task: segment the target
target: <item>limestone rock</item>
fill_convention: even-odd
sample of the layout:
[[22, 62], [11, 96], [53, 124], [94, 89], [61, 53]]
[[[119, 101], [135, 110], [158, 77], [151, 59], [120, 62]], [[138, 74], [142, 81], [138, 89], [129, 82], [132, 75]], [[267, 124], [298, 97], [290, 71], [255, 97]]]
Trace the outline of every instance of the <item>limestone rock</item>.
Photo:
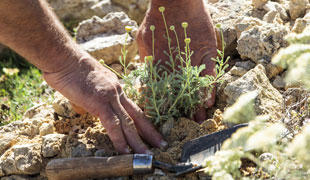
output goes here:
[[273, 78], [279, 74], [283, 72], [284, 69], [281, 67], [277, 65], [275, 65], [269, 62], [271, 61], [265, 59], [261, 59], [256, 63], [263, 65], [265, 68], [267, 77], [270, 79]]
[[309, 0], [290, 0], [289, 9], [290, 7], [289, 12], [292, 20], [296, 20], [296, 19], [305, 15], [306, 11], [307, 5], [309, 2]]
[[281, 19], [285, 20], [289, 20], [289, 18], [287, 12], [285, 8], [282, 4], [276, 2], [270, 1], [268, 3], [263, 6], [264, 10], [269, 11], [267, 12], [273, 11], [277, 11], [280, 15]]
[[84, 20], [90, 18], [95, 15], [101, 17], [102, 17], [112, 12], [120, 12], [122, 11], [126, 13], [133, 19], [140, 23], [141, 22], [146, 11], [149, 0], [125, 0], [127, 1], [119, 0], [48, 0], [49, 3], [60, 18], [66, 22], [76, 22]]
[[68, 117], [72, 117], [76, 115], [76, 113], [73, 109], [72, 106], [67, 98], [66, 98], [61, 94], [59, 92], [55, 92], [54, 97], [55, 95], [55, 97], [52, 103], [53, 104], [53, 108], [55, 112], [56, 113], [61, 116]]
[[242, 16], [243, 17], [239, 17], [235, 22], [234, 26], [236, 30], [237, 34], [237, 38], [240, 38], [242, 32], [247, 31], [256, 26], [259, 26], [263, 25], [264, 21], [263, 23], [260, 19], [252, 17]]
[[240, 67], [247, 70], [248, 71], [251, 69], [255, 67], [255, 63], [251, 61], [245, 61], [241, 62], [239, 61], [237, 62], [236, 62], [235, 66], [238, 67]]
[[40, 132], [39, 131], [40, 136], [45, 136], [45, 135], [54, 133], [54, 125], [50, 123], [43, 123], [40, 128], [39, 130]]
[[141, 23], [144, 18], [144, 15], [147, 9], [148, 9], [148, 5], [150, 1], [151, 0], [125, 0], [127, 1], [121, 0], [111, 0], [113, 4], [120, 6], [125, 13], [132, 19], [138, 22], [139, 23]]
[[225, 87], [224, 92], [227, 97], [227, 104], [233, 104], [239, 96], [247, 92], [252, 91], [258, 91], [258, 97], [255, 104], [255, 109], [258, 115], [267, 114], [271, 115], [272, 121], [277, 121], [281, 118], [282, 106], [282, 96], [270, 83], [265, 73], [265, 68], [261, 65], [257, 65], [256, 67], [248, 72], [243, 76], [235, 81], [230, 83]]
[[12, 151], [5, 154], [0, 158], [0, 166], [2, 166], [3, 170], [6, 174], [6, 175], [19, 174], [37, 174], [41, 171], [42, 167], [41, 146], [38, 142], [34, 144], [30, 144], [16, 145], [12, 147]]
[[5, 133], [7, 134], [1, 134], [0, 137], [0, 156], [10, 147], [16, 142], [16, 137], [15, 135], [10, 133]]
[[232, 75], [239, 76], [243, 76], [246, 72], [247, 74], [247, 70], [245, 68], [234, 66], [230, 71]]
[[265, 5], [268, 1], [269, 0], [252, 0], [252, 2], [254, 6], [254, 8], [260, 8]]
[[[121, 50], [126, 42], [126, 46], [128, 51], [127, 58], [127, 62], [133, 59], [136, 55], [138, 49], [137, 44], [135, 38], [135, 34], [138, 27], [136, 22], [129, 19], [125, 13], [121, 12], [111, 13], [106, 16], [102, 19], [96, 16], [95, 16], [88, 20], [81, 22], [78, 27], [76, 37], [78, 42], [84, 50], [88, 51], [92, 55], [97, 59], [103, 59], [107, 65], [111, 64], [115, 62], [119, 62], [119, 58], [122, 54], [121, 55]], [[128, 37], [125, 30], [126, 25], [134, 28]]]
[[300, 18], [296, 19], [295, 23], [291, 31], [292, 32], [296, 33], [298, 34], [303, 32], [306, 27], [310, 24], [310, 19], [303, 18]]
[[268, 23], [274, 23], [283, 24], [283, 22], [281, 18], [280, 19], [280, 15], [279, 12], [275, 10], [276, 11], [270, 11], [264, 15], [266, 16], [263, 17], [263, 21], [267, 22]]
[[48, 134], [50, 135], [43, 136], [42, 149], [42, 153], [43, 157], [53, 157], [58, 155], [59, 154], [62, 147], [67, 136], [62, 134]]
[[238, 44], [237, 49], [242, 58], [249, 58], [258, 64], [258, 60], [264, 59], [270, 62], [272, 56], [277, 53], [280, 48], [287, 46], [287, 42], [282, 38], [289, 33], [289, 28], [285, 26], [278, 24], [273, 24], [265, 23], [259, 27], [258, 25], [253, 27], [252, 28], [242, 32], [237, 42]]
[[212, 18], [214, 24], [221, 24], [221, 30], [223, 31], [225, 43], [226, 43], [225, 54], [229, 56], [231, 56], [237, 54], [236, 48], [237, 44], [237, 40], [236, 31], [234, 24], [237, 19], [242, 16], [247, 16], [248, 12], [251, 11], [252, 7], [251, 1], [247, 0], [221, 0], [213, 4], [207, 3], [208, 0], [204, 0], [207, 2], [205, 3], [209, 11]]

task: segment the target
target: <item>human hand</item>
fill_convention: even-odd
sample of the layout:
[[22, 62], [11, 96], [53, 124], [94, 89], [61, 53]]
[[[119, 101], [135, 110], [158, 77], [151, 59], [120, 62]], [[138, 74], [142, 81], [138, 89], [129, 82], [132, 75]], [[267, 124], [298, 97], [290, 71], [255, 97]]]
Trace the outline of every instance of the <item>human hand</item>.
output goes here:
[[[169, 60], [168, 56], [164, 53], [164, 51], [168, 52], [168, 43], [164, 35], [166, 35], [166, 30], [164, 22], [162, 19], [162, 15], [159, 11], [159, 6], [164, 6], [166, 10], [165, 13], [165, 17], [167, 22], [168, 28], [173, 24], [177, 33], [181, 49], [185, 47], [184, 38], [185, 40], [184, 27], [181, 26], [182, 22], [188, 22], [187, 33], [187, 37], [191, 38], [190, 50], [194, 52], [191, 58], [192, 66], [199, 66], [205, 63], [206, 69], [201, 74], [201, 76], [210, 75], [215, 77], [215, 62], [211, 60], [217, 56], [217, 40], [216, 35], [211, 18], [201, 0], [194, 1], [188, 0], [181, 0], [183, 1], [173, 0], [168, 2], [165, 0], [153, 0], [145, 18], [141, 25], [137, 34], [137, 40], [141, 61], [143, 61], [145, 56], [153, 55], [152, 42], [152, 33], [149, 26], [153, 25], [156, 27], [155, 32], [155, 46], [154, 51], [155, 57], [154, 64], [161, 60], [160, 65], [166, 65], [165, 62]], [[213, 107], [215, 100], [215, 87], [214, 87], [210, 97], [204, 104], [204, 106], [199, 108], [197, 112], [193, 117], [196, 122], [201, 123], [206, 120], [207, 116], [205, 107]], [[171, 40], [171, 47], [177, 48], [178, 46], [174, 33], [168, 29]], [[180, 62], [175, 62], [176, 66], [180, 66]]]
[[127, 154], [131, 152], [128, 147], [132, 148], [135, 153], [143, 153], [150, 154], [151, 152], [143, 142], [139, 135], [151, 145], [155, 147], [162, 147], [167, 146], [167, 142], [163, 141], [162, 137], [148, 120], [141, 109], [129, 99], [127, 98], [122, 89], [115, 74], [108, 70], [95, 60], [88, 56], [73, 63], [59, 72], [55, 73], [43, 73], [45, 80], [53, 87], [60, 92], [66, 97], [75, 105], [81, 107], [92, 114], [99, 117], [103, 126], [105, 127], [112, 142], [117, 151], [122, 154]]

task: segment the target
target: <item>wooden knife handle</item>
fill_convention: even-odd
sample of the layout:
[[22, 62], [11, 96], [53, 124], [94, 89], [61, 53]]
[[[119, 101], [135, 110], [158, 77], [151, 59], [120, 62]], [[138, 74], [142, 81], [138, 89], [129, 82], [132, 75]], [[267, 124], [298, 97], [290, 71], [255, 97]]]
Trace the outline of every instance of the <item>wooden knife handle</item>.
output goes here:
[[53, 160], [48, 163], [46, 169], [46, 173], [49, 180], [74, 180], [85, 179], [98, 178], [113, 177], [133, 175], [134, 172], [133, 167], [133, 161], [134, 155], [121, 155], [123, 156], [105, 157], [85, 157], [79, 158], [57, 159]]

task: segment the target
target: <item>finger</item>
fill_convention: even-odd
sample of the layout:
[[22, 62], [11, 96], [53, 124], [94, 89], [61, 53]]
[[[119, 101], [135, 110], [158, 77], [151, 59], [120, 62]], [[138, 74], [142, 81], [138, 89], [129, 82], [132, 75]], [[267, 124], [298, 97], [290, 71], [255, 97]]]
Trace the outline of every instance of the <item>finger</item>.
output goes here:
[[111, 108], [112, 107], [104, 107], [102, 110], [103, 113], [100, 113], [99, 117], [100, 117], [101, 122], [107, 131], [110, 138], [113, 143], [114, 146], [117, 151], [122, 154], [128, 154], [131, 152], [130, 151], [127, 146], [126, 138], [124, 136], [122, 129], [120, 120], [117, 117]]
[[121, 122], [122, 129], [123, 133], [124, 134], [128, 144], [134, 151], [134, 152], [144, 154], [153, 154], [143, 142], [139, 135], [135, 126], [134, 122], [130, 116], [126, 111], [120, 102], [120, 101], [118, 98], [117, 100], [111, 103], [113, 111], [116, 113]]
[[199, 109], [194, 116], [194, 120], [198, 123], [201, 124], [207, 119], [207, 115], [206, 110], [204, 107], [203, 107], [199, 108]]
[[167, 146], [169, 144], [165, 141], [164, 141], [161, 135], [155, 128], [152, 124], [146, 117], [141, 109], [134, 103], [124, 95], [121, 95], [120, 100], [123, 106], [132, 118], [134, 121], [136, 128], [137, 126], [138, 131], [143, 138], [150, 144], [154, 147], [163, 148]]

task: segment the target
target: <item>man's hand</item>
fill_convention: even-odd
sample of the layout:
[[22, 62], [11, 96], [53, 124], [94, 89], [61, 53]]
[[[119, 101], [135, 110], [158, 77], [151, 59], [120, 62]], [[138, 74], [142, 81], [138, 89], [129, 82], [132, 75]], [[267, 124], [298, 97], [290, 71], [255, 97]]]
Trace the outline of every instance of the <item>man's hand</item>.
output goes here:
[[118, 152], [123, 154], [130, 153], [128, 147], [132, 148], [135, 153], [151, 153], [143, 142], [139, 136], [139, 134], [154, 147], [162, 147], [167, 145], [162, 139], [161, 135], [157, 132], [150, 122], [146, 118], [143, 113], [131, 100], [127, 98], [122, 89], [115, 74], [110, 71], [94, 60], [90, 57], [81, 59], [78, 63], [73, 64], [61, 72], [53, 73], [44, 73], [45, 80], [53, 87], [58, 90], [69, 99], [73, 103], [83, 108], [94, 115], [99, 117], [109, 136]]
[[103, 67], [76, 44], [72, 40], [44, 0], [0, 0], [0, 41], [16, 51], [40, 69], [41, 69], [47, 82], [53, 87], [60, 92], [76, 105], [80, 106], [91, 113], [100, 117], [102, 123], [106, 129], [116, 149], [121, 153], [130, 153], [129, 146], [137, 153], [151, 153], [141, 139], [139, 133], [147, 142], [156, 147], [162, 147], [167, 145], [160, 135], [150, 123], [139, 108], [125, 96], [121, 88], [115, 75], [110, 71]]
[[[143, 61], [145, 56], [153, 55], [152, 44], [152, 33], [150, 29], [150, 25], [155, 25], [155, 59], [154, 63], [161, 59], [161, 65], [165, 65], [165, 61], [170, 61], [164, 51], [168, 52], [168, 44], [167, 40], [164, 36], [166, 35], [166, 30], [162, 16], [162, 15], [159, 11], [159, 7], [164, 6], [166, 10], [165, 15], [169, 29], [169, 27], [173, 24], [178, 35], [181, 51], [184, 51], [185, 44], [184, 42], [185, 36], [183, 27], [181, 26], [182, 22], [188, 22], [187, 35], [191, 40], [190, 48], [194, 53], [191, 60], [193, 66], [198, 66], [202, 64], [206, 64], [206, 69], [202, 72], [201, 76], [210, 75], [215, 76], [215, 62], [210, 59], [217, 57], [217, 41], [215, 32], [210, 15], [208, 13], [203, 3], [203, 0], [169, 0], [171, 1], [163, 0], [152, 0], [149, 11], [147, 12], [146, 16], [139, 29], [137, 38], [141, 60]], [[205, 108], [201, 107], [193, 118], [200, 123], [206, 120], [207, 116]], [[215, 87], [210, 98], [205, 104], [206, 107], [212, 107], [215, 101]], [[172, 31], [168, 30], [171, 38], [171, 47], [177, 48], [178, 46], [174, 33]], [[181, 62], [175, 62], [177, 67]]]

